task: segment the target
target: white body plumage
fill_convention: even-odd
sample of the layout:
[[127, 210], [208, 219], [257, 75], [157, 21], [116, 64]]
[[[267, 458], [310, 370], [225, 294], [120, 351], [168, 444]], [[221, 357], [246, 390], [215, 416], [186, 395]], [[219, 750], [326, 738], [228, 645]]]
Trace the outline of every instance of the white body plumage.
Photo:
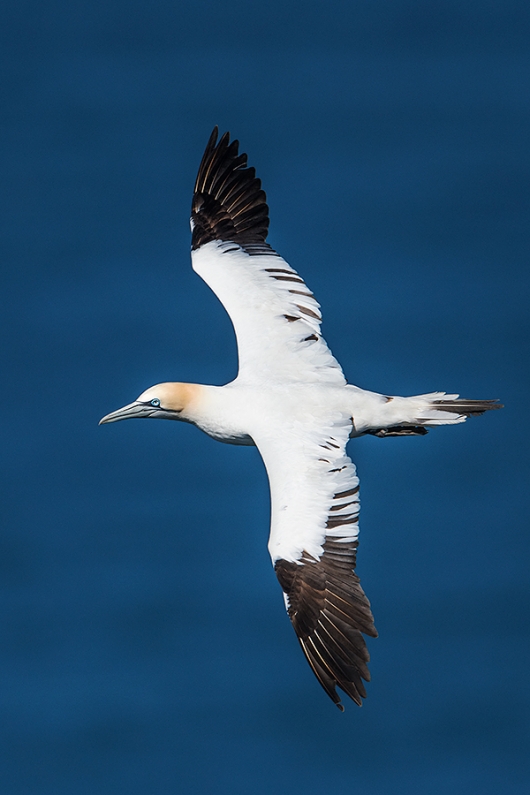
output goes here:
[[103, 418], [102, 423], [134, 417], [150, 417], [190, 422], [220, 442], [257, 446], [268, 472], [272, 505], [269, 550], [293, 626], [310, 665], [329, 696], [342, 709], [336, 687], [342, 688], [358, 705], [366, 694], [362, 679], [369, 680], [368, 653], [362, 634], [376, 636], [370, 605], [355, 573], [359, 511], [359, 484], [355, 467], [346, 453], [347, 440], [367, 433], [377, 436], [424, 435], [431, 426], [462, 423], [468, 416], [499, 407], [497, 401], [467, 401], [441, 391], [412, 397], [386, 396], [348, 384], [341, 368], [320, 334], [321, 308], [300, 275], [267, 245], [268, 210], [259, 181], [226, 133], [217, 144], [217, 129], [213, 132], [199, 169], [192, 206], [192, 266], [223, 303], [233, 322], [238, 344], [239, 372], [234, 382], [222, 387], [175, 383], [159, 384], [146, 390], [135, 402]]

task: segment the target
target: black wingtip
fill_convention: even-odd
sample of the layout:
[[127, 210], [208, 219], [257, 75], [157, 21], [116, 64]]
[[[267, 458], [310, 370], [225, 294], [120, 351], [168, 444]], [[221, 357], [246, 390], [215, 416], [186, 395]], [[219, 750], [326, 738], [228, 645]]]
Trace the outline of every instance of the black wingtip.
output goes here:
[[209, 242], [216, 240], [235, 243], [251, 253], [273, 253], [266, 241], [269, 223], [266, 195], [262, 189], [260, 180], [255, 177], [255, 169], [247, 167], [247, 156], [243, 153], [239, 154], [239, 143], [235, 138], [231, 143], [229, 133], [225, 132], [218, 140], [219, 130], [216, 125], [210, 136], [200, 164], [195, 184], [191, 216], [193, 228], [192, 243], [193, 251]]
[[[357, 539], [348, 543], [328, 537], [323, 545], [323, 556], [318, 560], [305, 553], [298, 563], [281, 559], [275, 562], [275, 571], [282, 589], [288, 598], [288, 613], [306, 659], [322, 687], [340, 711], [344, 710], [337, 688], [341, 690], [360, 707], [367, 693], [362, 680], [369, 681], [370, 675], [368, 668], [369, 655], [363, 635], [377, 637], [369, 602], [361, 587], [355, 570]], [[339, 493], [343, 500], [355, 495], [357, 487]]]
[[[214, 125], [212, 132], [208, 141], [207, 148], [214, 148], [217, 142], [218, 135], [219, 133], [219, 129], [218, 125]], [[229, 135], [228, 131], [226, 134]]]
[[216, 147], [219, 130], [218, 126], [215, 125], [209, 138], [205, 148], [196, 179], [194, 189], [194, 195], [199, 191], [199, 184], [200, 178], [204, 175], [208, 162], [211, 158], [212, 154]]

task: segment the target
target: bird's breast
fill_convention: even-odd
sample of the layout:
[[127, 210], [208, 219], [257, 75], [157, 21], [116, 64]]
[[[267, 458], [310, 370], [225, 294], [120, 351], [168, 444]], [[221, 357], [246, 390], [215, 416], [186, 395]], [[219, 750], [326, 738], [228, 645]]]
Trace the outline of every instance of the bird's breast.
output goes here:
[[224, 387], [204, 387], [193, 417], [189, 420], [214, 439], [225, 443], [241, 445], [254, 445], [253, 439], [265, 436], [275, 436], [279, 438], [295, 429], [298, 434], [303, 426], [309, 433], [320, 427], [326, 428], [341, 415], [343, 391], [329, 388], [321, 389], [317, 386], [281, 385], [266, 388], [242, 385], [236, 381]]
[[189, 418], [198, 428], [211, 437], [218, 441], [229, 444], [249, 446], [255, 445], [250, 430], [253, 421], [249, 415], [249, 406], [248, 397], [239, 390], [225, 387], [202, 386], [200, 400], [193, 406], [193, 413]]

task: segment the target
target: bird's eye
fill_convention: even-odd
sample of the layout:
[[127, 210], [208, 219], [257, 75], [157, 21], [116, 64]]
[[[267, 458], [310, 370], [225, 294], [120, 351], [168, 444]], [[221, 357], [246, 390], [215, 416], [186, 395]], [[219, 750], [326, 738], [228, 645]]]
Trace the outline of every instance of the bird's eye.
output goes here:
[[160, 399], [156, 398], [154, 398], [150, 401], [150, 405], [154, 407], [159, 407], [160, 405]]

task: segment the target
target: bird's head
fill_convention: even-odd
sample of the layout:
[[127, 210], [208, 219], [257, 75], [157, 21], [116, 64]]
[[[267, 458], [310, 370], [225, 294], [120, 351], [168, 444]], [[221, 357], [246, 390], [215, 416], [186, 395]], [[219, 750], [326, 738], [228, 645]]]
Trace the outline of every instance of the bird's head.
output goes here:
[[154, 418], [180, 420], [188, 419], [187, 412], [197, 400], [200, 387], [194, 384], [169, 382], [159, 384], [151, 387], [145, 391], [133, 402], [103, 417], [98, 424], [104, 424], [132, 418]]

